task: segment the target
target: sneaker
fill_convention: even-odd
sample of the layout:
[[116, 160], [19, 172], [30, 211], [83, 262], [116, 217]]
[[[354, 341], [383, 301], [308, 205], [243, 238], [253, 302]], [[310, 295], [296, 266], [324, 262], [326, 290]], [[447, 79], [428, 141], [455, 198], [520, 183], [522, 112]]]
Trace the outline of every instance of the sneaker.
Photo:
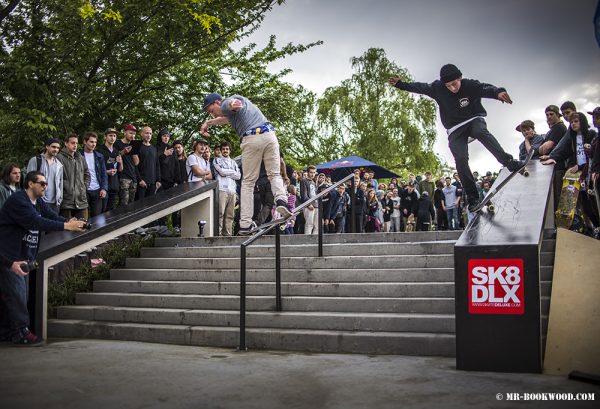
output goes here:
[[255, 230], [257, 226], [255, 222], [253, 222], [247, 227], [240, 227], [238, 231], [238, 235], [242, 236], [246, 236], [251, 235], [254, 230]]
[[287, 202], [281, 199], [280, 199], [276, 201], [276, 206], [277, 204], [276, 210], [282, 217], [287, 218], [292, 216], [292, 214], [289, 209], [288, 206]]
[[524, 161], [516, 160], [512, 160], [506, 165], [507, 169], [511, 172], [513, 172], [517, 171], [523, 167], [524, 167], [525, 163]]
[[24, 346], [41, 346], [46, 342], [41, 338], [32, 333], [29, 329], [25, 328], [25, 329], [21, 332], [22, 336], [12, 341], [15, 345]]

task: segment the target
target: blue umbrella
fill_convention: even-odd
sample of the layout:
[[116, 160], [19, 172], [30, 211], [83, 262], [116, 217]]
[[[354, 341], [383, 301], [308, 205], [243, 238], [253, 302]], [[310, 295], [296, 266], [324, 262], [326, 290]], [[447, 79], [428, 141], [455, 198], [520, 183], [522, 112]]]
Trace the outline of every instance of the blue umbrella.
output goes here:
[[375, 174], [375, 178], [387, 178], [398, 177], [400, 176], [372, 162], [358, 156], [349, 156], [320, 164], [316, 166], [318, 172], [327, 174], [331, 176], [332, 180], [338, 180], [351, 173], [355, 169], [360, 169], [361, 173], [367, 170], [373, 171]]

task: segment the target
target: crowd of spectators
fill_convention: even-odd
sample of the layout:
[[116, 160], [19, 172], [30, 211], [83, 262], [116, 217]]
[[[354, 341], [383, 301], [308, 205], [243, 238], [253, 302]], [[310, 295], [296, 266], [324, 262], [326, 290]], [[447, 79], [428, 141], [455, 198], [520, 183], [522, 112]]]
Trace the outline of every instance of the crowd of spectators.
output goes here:
[[[231, 158], [231, 144], [224, 142], [210, 148], [208, 142], [201, 138], [196, 139], [189, 154], [180, 140], [171, 141], [171, 133], [165, 127], [159, 131], [153, 144], [153, 130], [146, 125], [140, 129], [141, 139], [137, 139], [138, 130], [134, 124], [125, 124], [121, 134], [114, 128], [106, 129], [101, 146], [95, 132], [84, 133], [81, 144], [78, 135], [70, 134], [62, 141], [52, 137], [46, 141], [44, 152], [31, 158], [24, 168], [12, 162], [4, 167], [0, 183], [0, 207], [11, 194], [21, 189], [21, 172], [39, 171], [46, 177], [47, 187], [42, 200], [66, 219], [73, 217], [86, 219], [187, 182], [217, 180], [219, 185], [219, 235], [236, 234], [239, 214], [239, 188], [242, 170], [239, 161]], [[305, 202], [314, 201], [286, 223], [286, 234], [316, 234], [321, 227], [325, 233], [351, 233], [353, 225], [356, 232], [394, 232], [463, 229], [467, 221], [466, 199], [459, 175], [409, 174], [407, 178], [377, 179], [371, 169], [354, 169], [354, 193], [351, 183], [342, 184], [323, 198], [321, 219], [314, 197], [334, 183], [328, 175], [318, 172], [315, 166], [295, 170], [286, 165], [281, 154], [281, 168], [288, 195], [287, 207], [291, 210]], [[555, 166], [554, 197], [557, 205], [563, 176], [566, 171], [580, 172], [583, 185], [580, 195], [581, 212], [588, 231], [598, 231], [599, 220], [595, 202], [587, 190], [597, 178], [600, 165], [596, 132], [590, 128], [585, 114], [577, 111], [573, 102], [566, 102], [559, 108], [551, 104], [545, 111], [549, 131], [544, 135], [537, 134], [533, 120], [524, 120], [515, 128], [524, 137], [519, 149], [521, 160], [533, 148], [535, 157]], [[264, 165], [255, 186], [254, 221], [259, 225], [275, 217], [274, 202]], [[494, 182], [497, 173], [488, 172], [482, 176], [474, 172], [480, 199], [484, 198]], [[176, 212], [171, 219], [176, 234], [180, 229], [182, 220]], [[600, 107], [591, 112], [594, 127], [598, 128], [600, 120]], [[356, 219], [351, 220], [352, 208]], [[158, 224], [167, 224], [163, 218]]]

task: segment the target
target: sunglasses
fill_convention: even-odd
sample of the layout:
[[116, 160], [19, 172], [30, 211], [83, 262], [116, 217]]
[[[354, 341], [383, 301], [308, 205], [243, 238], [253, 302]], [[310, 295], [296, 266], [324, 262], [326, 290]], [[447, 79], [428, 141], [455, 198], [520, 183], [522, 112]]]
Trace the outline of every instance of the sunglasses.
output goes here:
[[32, 182], [38, 184], [43, 187], [46, 187], [48, 183], [45, 181], [35, 181], [37, 182]]

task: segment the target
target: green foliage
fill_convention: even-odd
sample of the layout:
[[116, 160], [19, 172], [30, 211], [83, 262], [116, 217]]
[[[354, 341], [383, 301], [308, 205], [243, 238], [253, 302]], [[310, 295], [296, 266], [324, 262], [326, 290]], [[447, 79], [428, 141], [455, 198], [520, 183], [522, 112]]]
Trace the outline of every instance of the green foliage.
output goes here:
[[102, 248], [99, 257], [103, 259], [106, 263], [93, 268], [87, 265], [77, 270], [68, 272], [65, 277], [64, 281], [57, 283], [49, 283], [48, 290], [48, 303], [52, 309], [58, 306], [75, 304], [76, 293], [93, 291], [93, 281], [109, 279], [110, 270], [116, 268], [123, 267], [127, 257], [139, 257], [140, 253], [142, 247], [153, 247], [153, 236], [124, 236], [117, 242], [109, 244]]
[[[234, 52], [231, 44], [248, 36], [261, 24], [267, 12], [282, 1], [264, 0], [237, 0], [233, 8], [231, 3], [208, 0], [44, 0], [23, 0], [0, 20], [0, 146], [11, 146], [10, 155], [24, 163], [32, 154], [32, 148], [43, 148], [43, 142], [49, 135], [61, 137], [72, 130], [80, 134], [88, 130], [101, 131], [108, 127], [118, 127], [127, 122], [148, 123], [156, 129], [169, 125], [176, 131], [175, 136], [188, 140], [204, 118], [200, 111], [203, 96], [208, 91], [232, 92], [258, 91], [252, 97], [265, 105], [268, 112], [276, 118], [280, 117], [274, 103], [282, 74], [266, 74], [266, 66], [270, 62], [315, 45], [298, 46], [290, 44], [277, 48], [274, 37], [263, 49], [256, 50], [255, 45]], [[236, 139], [231, 131], [216, 136]], [[229, 75], [234, 81], [224, 80], [223, 74]]]
[[406, 80], [410, 80], [409, 72], [388, 59], [382, 49], [370, 48], [362, 56], [351, 58], [351, 64], [354, 72], [351, 78], [342, 81], [341, 85], [328, 88], [318, 102], [317, 116], [321, 133], [329, 136], [324, 139], [328, 145], [335, 145], [339, 149], [331, 156], [327, 155], [322, 159], [331, 160], [338, 156], [359, 155], [397, 172], [408, 170], [415, 172], [422, 172], [426, 170], [436, 171], [440, 169], [441, 161], [433, 151], [433, 146], [436, 136], [435, 123], [436, 113], [434, 103], [428, 99], [399, 92], [387, 84], [387, 79], [395, 74]]

